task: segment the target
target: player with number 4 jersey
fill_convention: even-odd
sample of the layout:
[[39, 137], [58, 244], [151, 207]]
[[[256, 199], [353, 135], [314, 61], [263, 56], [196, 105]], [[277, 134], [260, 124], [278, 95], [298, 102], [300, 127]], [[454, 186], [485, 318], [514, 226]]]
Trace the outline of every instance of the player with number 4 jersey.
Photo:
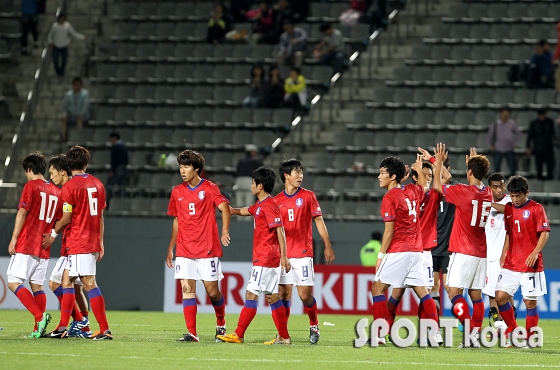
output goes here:
[[[482, 181], [488, 172], [490, 164], [485, 156], [477, 155], [475, 148], [471, 148], [470, 155], [466, 155], [467, 178], [469, 185], [458, 184], [451, 186], [442, 184], [441, 175], [443, 162], [446, 156], [445, 145], [439, 142], [436, 148], [436, 166], [434, 178], [434, 189], [443, 194], [448, 202], [456, 206], [453, 228], [451, 233], [449, 250], [452, 254], [447, 279], [448, 293], [453, 305], [453, 311], [463, 325], [466, 320], [471, 321], [468, 305], [463, 295], [463, 290], [468, 289], [473, 305], [472, 326], [479, 332], [482, 325], [484, 316], [484, 304], [481, 291], [485, 284], [486, 270], [486, 248], [485, 226], [492, 204], [492, 194], [489, 188], [485, 187]], [[462, 343], [461, 346], [470, 346], [470, 343]]]
[[[50, 321], [50, 315], [45, 313], [46, 305], [46, 296], [43, 290], [43, 283], [46, 277], [50, 248], [43, 249], [41, 241], [43, 233], [49, 231], [56, 218], [57, 205], [60, 200], [60, 190], [53, 184], [45, 180], [43, 176], [46, 169], [46, 158], [40, 153], [32, 153], [23, 158], [22, 165], [28, 181], [25, 185], [20, 200], [12, 237], [8, 247], [8, 251], [11, 257], [7, 273], [8, 287], [35, 318], [35, 327], [29, 338], [40, 338], [44, 333], [47, 325]], [[32, 293], [22, 284], [28, 279]]]
[[[229, 228], [231, 216], [229, 206], [229, 202], [220, 192], [218, 187], [213, 183], [199, 176], [204, 167], [204, 158], [200, 153], [190, 150], [185, 150], [177, 158], [180, 173], [184, 182], [172, 189], [167, 215], [174, 217], [170, 242], [166, 259], [167, 267], [175, 269], [175, 279], [181, 280], [183, 296], [183, 312], [188, 333], [183, 335], [178, 341], [185, 342], [198, 342], [196, 322], [197, 309], [196, 296], [196, 281], [202, 281], [214, 308], [217, 323], [215, 336], [225, 334], [226, 330], [225, 313], [225, 301], [217, 283], [223, 278], [219, 257], [223, 256], [215, 214], [216, 207], [222, 212], [222, 232], [221, 241], [225, 247], [229, 244]], [[176, 246], [175, 266], [173, 266], [173, 250]]]
[[300, 187], [303, 180], [303, 167], [300, 161], [292, 158], [284, 161], [280, 164], [279, 171], [285, 189], [275, 197], [281, 213], [286, 235], [287, 253], [292, 269], [288, 272], [282, 271], [279, 286], [279, 296], [285, 308], [287, 319], [289, 319], [292, 290], [294, 284], [304, 305], [304, 312], [308, 314], [310, 325], [310, 334], [309, 339], [311, 344], [315, 344], [319, 341], [320, 335], [317, 312], [317, 305], [310, 288], [314, 285], [313, 249], [312, 230], [312, 222], [314, 220], [324, 245], [324, 256], [327, 264], [331, 264], [335, 258], [326, 226], [322, 217], [322, 212], [315, 195], [312, 191]]
[[537, 307], [538, 297], [547, 293], [545, 273], [544, 272], [542, 250], [549, 239], [550, 227], [543, 205], [527, 198], [529, 192], [527, 180], [521, 176], [512, 176], [508, 182], [507, 186], [512, 202], [507, 204], [504, 211], [506, 233], [506, 237], [500, 261], [502, 268], [496, 287], [496, 300], [501, 315], [508, 327], [507, 332], [512, 331], [518, 326], [514, 316], [514, 312], [509, 301], [520, 286], [522, 295], [527, 309], [526, 320], [527, 335], [530, 336], [532, 329], [538, 325], [538, 311]]

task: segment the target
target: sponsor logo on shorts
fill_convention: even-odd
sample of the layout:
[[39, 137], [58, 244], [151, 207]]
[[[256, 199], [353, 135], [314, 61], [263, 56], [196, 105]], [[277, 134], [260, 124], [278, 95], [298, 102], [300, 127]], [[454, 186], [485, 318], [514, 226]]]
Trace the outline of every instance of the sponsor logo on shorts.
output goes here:
[[530, 216], [530, 211], [528, 210], [524, 210], [523, 213], [523, 217], [524, 219], [528, 219]]
[[296, 205], [297, 207], [301, 207], [303, 204], [303, 199], [301, 198], [297, 198], [296, 201]]
[[205, 198], [205, 191], [200, 191], [198, 194], [199, 199], [202, 200]]

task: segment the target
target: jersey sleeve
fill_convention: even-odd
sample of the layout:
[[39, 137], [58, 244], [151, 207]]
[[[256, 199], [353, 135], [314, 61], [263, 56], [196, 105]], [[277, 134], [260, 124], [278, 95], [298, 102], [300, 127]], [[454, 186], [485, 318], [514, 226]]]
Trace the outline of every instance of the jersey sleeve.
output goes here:
[[512, 203], [509, 203], [505, 205], [504, 214], [504, 226], [507, 234], [511, 234], [509, 230], [512, 230], [511, 223], [513, 219], [513, 208]]
[[167, 212], [167, 215], [174, 217], [176, 217], [178, 216], [176, 200], [176, 193], [175, 189], [174, 189], [171, 194]]
[[536, 224], [538, 233], [545, 231], [550, 231], [550, 226], [543, 206], [539, 204], [539, 207], [536, 216], [537, 223]]
[[462, 198], [463, 191], [464, 186], [463, 186], [459, 184], [457, 185], [444, 185], [443, 188], [443, 192], [447, 202], [456, 205], [460, 203]]
[[29, 211], [32, 201], [33, 197], [32, 196], [32, 186], [28, 183], [26, 183], [23, 189], [18, 206], [18, 209], [23, 208]]
[[384, 222], [392, 222], [395, 220], [396, 216], [396, 207], [395, 207], [393, 199], [389, 196], [386, 195], [382, 200], [381, 209], [381, 215]]
[[100, 180], [99, 183], [99, 202], [101, 205], [101, 209], [106, 209], [107, 205], [106, 200], [106, 193], [105, 188], [102, 182]]
[[281, 218], [280, 209], [276, 203], [272, 203], [262, 211], [264, 211], [268, 227], [270, 229], [283, 226], [282, 220]]
[[230, 203], [228, 199], [223, 195], [221, 193], [219, 190], [218, 186], [214, 186], [213, 189], [213, 191], [212, 198], [215, 206], [217, 207], [219, 206], [223, 203], [229, 204]]
[[248, 212], [252, 215], [254, 216], [255, 214], [255, 208], [256, 204], [254, 204], [248, 207]]
[[309, 204], [311, 216], [313, 218], [320, 216], [322, 216], [322, 211], [315, 195], [312, 191], [309, 194]]

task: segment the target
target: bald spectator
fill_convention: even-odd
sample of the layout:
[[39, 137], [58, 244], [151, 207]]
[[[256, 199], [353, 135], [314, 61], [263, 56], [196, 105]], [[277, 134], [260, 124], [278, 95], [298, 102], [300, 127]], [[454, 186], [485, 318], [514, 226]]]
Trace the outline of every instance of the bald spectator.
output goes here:
[[520, 139], [521, 135], [517, 123], [510, 118], [510, 112], [508, 108], [503, 108], [500, 113], [500, 118], [492, 124], [488, 132], [487, 143], [494, 156], [494, 172], [500, 172], [501, 163], [503, 158], [505, 157], [510, 171], [510, 176], [514, 176], [516, 173], [516, 160], [514, 150]]

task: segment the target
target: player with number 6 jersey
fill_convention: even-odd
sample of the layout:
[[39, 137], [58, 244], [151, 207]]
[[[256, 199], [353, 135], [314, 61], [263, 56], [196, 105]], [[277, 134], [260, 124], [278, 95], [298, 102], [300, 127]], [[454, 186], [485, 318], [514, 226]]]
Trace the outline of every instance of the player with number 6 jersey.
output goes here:
[[290, 304], [293, 286], [295, 285], [304, 306], [304, 312], [308, 314], [310, 325], [310, 334], [309, 339], [311, 344], [315, 344], [319, 341], [320, 335], [317, 312], [317, 305], [310, 288], [314, 285], [312, 222], [314, 220], [324, 245], [324, 256], [327, 264], [331, 264], [335, 258], [326, 226], [322, 217], [322, 212], [314, 192], [301, 187], [303, 179], [303, 167], [300, 161], [292, 158], [284, 161], [280, 164], [279, 171], [285, 189], [275, 197], [281, 213], [286, 235], [287, 253], [292, 269], [288, 272], [282, 271], [279, 286], [279, 295], [286, 311], [287, 320], [290, 314]]
[[[196, 281], [202, 281], [214, 308], [217, 323], [215, 336], [225, 334], [226, 330], [224, 298], [217, 283], [223, 278], [219, 258], [223, 255], [219, 237], [215, 211], [217, 207], [222, 214], [222, 234], [221, 241], [225, 247], [229, 244], [229, 228], [231, 215], [227, 198], [222, 195], [218, 187], [213, 183], [199, 176], [204, 167], [204, 158], [200, 153], [190, 150], [185, 150], [177, 158], [180, 173], [184, 182], [172, 189], [167, 215], [174, 217], [170, 242], [166, 259], [167, 267], [175, 269], [175, 279], [181, 280], [183, 296], [183, 313], [188, 332], [177, 340], [183, 342], [198, 342], [196, 322], [197, 309], [196, 296]], [[175, 266], [173, 266], [173, 250], [176, 246]]]
[[[24, 187], [19, 204], [12, 236], [8, 247], [8, 251], [11, 257], [7, 273], [8, 287], [35, 318], [35, 326], [29, 338], [40, 338], [44, 333], [47, 325], [50, 321], [50, 315], [45, 313], [46, 305], [46, 296], [43, 290], [43, 283], [46, 277], [50, 248], [43, 249], [41, 241], [42, 234], [50, 230], [56, 218], [57, 205], [60, 200], [60, 190], [53, 184], [45, 180], [43, 176], [46, 169], [46, 158], [39, 152], [27, 155], [22, 162], [22, 167], [28, 180]], [[28, 279], [32, 293], [22, 284]]]
[[509, 301], [520, 286], [522, 295], [527, 309], [526, 320], [527, 335], [530, 336], [532, 329], [538, 325], [538, 311], [537, 307], [538, 297], [547, 293], [545, 273], [544, 272], [542, 250], [549, 239], [550, 227], [543, 205], [527, 198], [529, 192], [527, 180], [521, 176], [512, 176], [508, 182], [507, 186], [512, 202], [507, 204], [504, 212], [506, 232], [506, 237], [500, 261], [502, 268], [496, 288], [496, 300], [501, 316], [508, 326], [507, 332], [512, 331], [518, 326], [514, 316], [514, 312]]
[[[443, 194], [448, 202], [456, 206], [453, 228], [451, 233], [449, 250], [452, 254], [447, 279], [448, 293], [453, 305], [453, 311], [463, 325], [467, 319], [472, 322], [468, 306], [462, 291], [467, 288], [473, 304], [472, 326], [479, 332], [482, 325], [484, 316], [484, 304], [481, 291], [485, 284], [486, 270], [486, 248], [485, 226], [492, 204], [492, 192], [481, 182], [488, 172], [490, 164], [485, 156], [477, 155], [475, 148], [471, 148], [470, 155], [466, 155], [467, 178], [469, 185], [458, 184], [453, 186], [447, 185], [442, 185], [442, 165], [446, 156], [445, 145], [439, 142], [436, 148], [436, 168], [434, 178], [434, 189]], [[461, 346], [470, 346], [470, 343], [462, 343]]]

